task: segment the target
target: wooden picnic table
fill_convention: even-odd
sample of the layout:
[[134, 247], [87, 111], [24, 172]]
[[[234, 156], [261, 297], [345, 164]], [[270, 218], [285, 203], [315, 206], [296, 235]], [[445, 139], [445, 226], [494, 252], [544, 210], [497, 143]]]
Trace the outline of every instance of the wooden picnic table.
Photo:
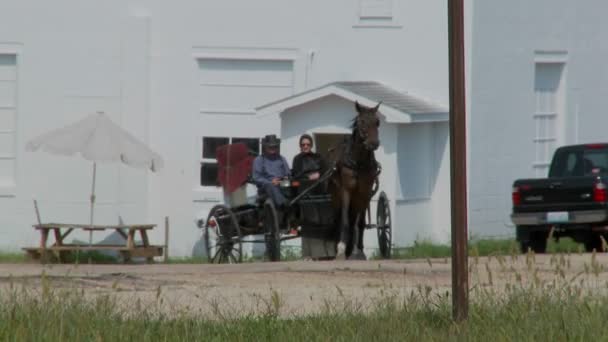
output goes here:
[[[27, 247], [22, 249], [31, 257], [43, 261], [49, 260], [51, 256], [56, 256], [60, 261], [64, 260], [67, 254], [78, 251], [95, 251], [111, 250], [118, 251], [122, 256], [125, 262], [130, 261], [132, 257], [145, 257], [148, 262], [152, 262], [154, 256], [163, 256], [163, 246], [154, 245], [150, 245], [147, 232], [155, 228], [154, 224], [107, 225], [74, 224], [56, 223], [34, 224], [33, 227], [40, 232], [40, 243], [38, 247]], [[126, 240], [125, 244], [92, 244], [92, 235], [94, 231], [114, 230]], [[81, 230], [89, 232], [90, 240], [88, 244], [68, 244], [64, 242], [67, 237], [76, 230]], [[141, 244], [135, 244], [136, 233], [141, 237]], [[49, 245], [49, 235], [54, 236], [54, 243]]]

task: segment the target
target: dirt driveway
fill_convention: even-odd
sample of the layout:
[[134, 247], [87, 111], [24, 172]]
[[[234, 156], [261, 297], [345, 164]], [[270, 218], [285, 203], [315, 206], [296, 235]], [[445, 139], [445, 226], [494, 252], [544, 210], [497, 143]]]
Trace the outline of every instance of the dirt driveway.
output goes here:
[[[127, 265], [66, 265], [0, 264], [0, 290], [4, 291], [16, 285], [38, 292], [44, 282], [56, 290], [66, 289], [89, 296], [111, 294], [127, 307], [138, 301], [145, 306], [174, 313], [189, 312], [221, 316], [278, 311], [282, 314], [304, 314], [341, 306], [366, 307], [376, 299], [386, 297], [406, 297], [413, 292], [430, 291], [445, 294], [451, 290], [451, 268], [448, 259], [310, 262], [252, 263], [234, 265], [177, 264]], [[473, 291], [482, 288], [504, 289], [506, 285], [550, 282], [556, 280], [591, 288], [606, 288], [608, 277], [604, 265], [608, 265], [608, 255], [574, 254], [562, 255], [513, 256], [470, 258], [470, 286]]]

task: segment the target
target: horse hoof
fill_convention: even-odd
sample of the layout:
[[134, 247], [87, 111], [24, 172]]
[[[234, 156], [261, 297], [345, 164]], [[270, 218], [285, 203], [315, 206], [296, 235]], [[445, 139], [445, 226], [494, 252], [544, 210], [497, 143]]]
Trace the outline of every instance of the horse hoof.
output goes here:
[[340, 242], [337, 247], [336, 260], [346, 260], [346, 247], [344, 243]]

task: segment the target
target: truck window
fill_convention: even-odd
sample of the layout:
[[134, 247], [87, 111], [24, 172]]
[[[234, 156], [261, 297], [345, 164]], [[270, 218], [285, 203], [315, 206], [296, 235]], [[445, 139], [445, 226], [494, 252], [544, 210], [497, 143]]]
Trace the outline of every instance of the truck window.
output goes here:
[[577, 177], [594, 175], [599, 174], [608, 174], [608, 149], [604, 148], [599, 149], [577, 150], [558, 150], [555, 155], [549, 173], [549, 177]]

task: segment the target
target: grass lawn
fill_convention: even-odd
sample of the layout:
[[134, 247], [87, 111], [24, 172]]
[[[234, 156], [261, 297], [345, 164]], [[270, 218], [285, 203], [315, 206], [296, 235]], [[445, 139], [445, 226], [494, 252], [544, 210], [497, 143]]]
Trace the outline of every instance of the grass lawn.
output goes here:
[[303, 317], [279, 317], [271, 310], [266, 314], [231, 319], [202, 317], [195, 314], [165, 315], [157, 313], [152, 308], [143, 308], [134, 314], [120, 312], [117, 303], [107, 295], [86, 301], [78, 294], [63, 293], [45, 289], [35, 295], [23, 290], [14, 289], [0, 293], [0, 340], [21, 341], [217, 341], [492, 341], [579, 341], [604, 340], [608, 333], [608, 325], [604, 323], [608, 314], [608, 297], [584, 295], [580, 288], [568, 287], [551, 289], [513, 287], [504, 295], [495, 295], [490, 292], [478, 293], [472, 301], [467, 323], [456, 324], [451, 319], [450, 299], [448, 295], [432, 296], [421, 292], [401, 301], [390, 297], [378, 300], [368, 311], [337, 305], [317, 314]]

